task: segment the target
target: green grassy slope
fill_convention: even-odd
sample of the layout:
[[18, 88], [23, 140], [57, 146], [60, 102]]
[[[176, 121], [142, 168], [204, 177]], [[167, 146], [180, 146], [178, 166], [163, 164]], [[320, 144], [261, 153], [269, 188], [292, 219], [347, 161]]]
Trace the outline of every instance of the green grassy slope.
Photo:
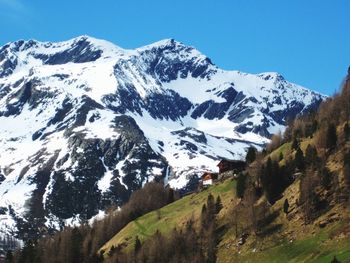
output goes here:
[[[278, 215], [268, 227], [279, 226], [278, 230], [272, 232], [264, 236], [258, 236], [250, 235], [243, 246], [238, 246], [238, 239], [235, 235], [231, 221], [232, 215], [231, 210], [239, 201], [235, 195], [235, 181], [230, 179], [212, 186], [201, 192], [189, 195], [156, 211], [151, 212], [131, 222], [101, 248], [106, 254], [112, 246], [123, 245], [125, 250], [132, 250], [136, 235], [143, 241], [154, 234], [158, 230], [165, 235], [169, 234], [173, 228], [181, 229], [189, 219], [193, 219], [198, 228], [199, 220], [202, 207], [206, 200], [209, 193], [213, 194], [215, 198], [220, 195], [223, 205], [218, 217], [218, 224], [223, 231], [217, 248], [217, 262], [224, 262], [281, 263], [294, 263], [299, 262], [322, 263], [330, 262], [335, 254], [342, 263], [350, 261], [350, 212], [349, 205], [346, 207], [338, 205], [334, 206], [310, 224], [305, 225], [297, 202], [299, 195], [299, 179], [285, 190], [282, 197], [269, 210], [277, 212]], [[292, 158], [291, 143], [286, 143], [271, 153], [270, 156], [277, 159], [281, 153], [288, 158]], [[289, 200], [291, 213], [287, 217], [283, 212], [283, 203], [285, 198]], [[312, 139], [304, 139], [301, 143], [301, 148], [305, 151], [307, 144], [312, 143]], [[328, 165], [333, 166], [337, 162], [338, 156], [336, 152]], [[324, 227], [320, 228], [320, 222], [329, 220], [331, 218], [336, 218]], [[332, 171], [339, 172], [339, 169], [331, 168]]]
[[[304, 225], [302, 219], [297, 213], [289, 220], [282, 212], [276, 219], [274, 223], [284, 225], [280, 230], [266, 237], [258, 237], [250, 236], [245, 244], [238, 248], [236, 244], [238, 240], [234, 235], [233, 230], [229, 223], [230, 209], [237, 200], [234, 193], [235, 181], [227, 180], [196, 194], [192, 194], [183, 198], [156, 211], [151, 212], [130, 223], [101, 248], [107, 253], [112, 246], [125, 245], [126, 250], [132, 249], [136, 235], [143, 241], [153, 234], [158, 230], [166, 235], [175, 227], [180, 229], [192, 217], [197, 223], [203, 205], [209, 193], [215, 196], [220, 195], [224, 207], [219, 215], [219, 225], [226, 225], [226, 232], [222, 237], [218, 246], [218, 262], [245, 262], [260, 263], [286, 262], [294, 263], [299, 262], [322, 263], [330, 262], [334, 255], [342, 262], [350, 262], [350, 222], [349, 211], [339, 206], [335, 207], [319, 218], [312, 224]], [[295, 207], [295, 203], [299, 182], [296, 182], [286, 190], [285, 195], [291, 202], [291, 211]], [[323, 228], [319, 227], [318, 223], [334, 214], [340, 215], [339, 219]], [[283, 198], [273, 206], [273, 210], [282, 210]]]
[[202, 207], [206, 200], [209, 193], [213, 194], [215, 198], [220, 195], [224, 207], [219, 216], [223, 216], [235, 197], [234, 192], [235, 181], [229, 179], [222, 183], [214, 185], [199, 193], [189, 195], [156, 211], [153, 211], [131, 222], [101, 248], [103, 250], [107, 253], [110, 249], [112, 245], [115, 247], [122, 244], [126, 246], [126, 249], [130, 249], [134, 243], [133, 244], [135, 236], [138, 235], [141, 241], [152, 235], [158, 230], [162, 233], [165, 234], [169, 233], [173, 228], [182, 228], [188, 220], [193, 218], [196, 222], [200, 215]]
[[[320, 263], [330, 263], [334, 255], [336, 255], [338, 260], [342, 262], [350, 262], [350, 241], [349, 237], [340, 237], [334, 238], [333, 236], [335, 232], [344, 230], [344, 224], [341, 223], [316, 232], [307, 237], [298, 240], [288, 241], [282, 237], [278, 237], [282, 240], [280, 244], [260, 251], [253, 251], [252, 247], [246, 248], [239, 254], [235, 249], [230, 250], [223, 247], [219, 251], [219, 255], [218, 262], [234, 262], [257, 263], [255, 262], [264, 263], [278, 263], [282, 262], [295, 263], [299, 262]], [[266, 240], [260, 240], [260, 242], [270, 242]]]

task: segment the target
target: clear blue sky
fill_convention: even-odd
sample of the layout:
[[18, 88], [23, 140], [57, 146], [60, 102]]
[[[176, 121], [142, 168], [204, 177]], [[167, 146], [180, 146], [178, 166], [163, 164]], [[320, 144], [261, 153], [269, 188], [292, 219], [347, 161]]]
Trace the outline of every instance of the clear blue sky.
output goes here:
[[278, 71], [291, 81], [326, 94], [331, 94], [338, 89], [350, 63], [350, 0], [344, 0], [167, 0], [69, 0], [52, 1], [36, 0], [0, 0], [0, 45], [20, 39], [28, 39], [32, 38], [43, 41], [56, 41], [65, 40], [84, 34], [108, 40], [124, 48], [134, 48], [166, 38], [173, 38], [186, 44], [194, 46], [209, 57], [221, 68], [239, 70], [252, 73], [271, 71]]

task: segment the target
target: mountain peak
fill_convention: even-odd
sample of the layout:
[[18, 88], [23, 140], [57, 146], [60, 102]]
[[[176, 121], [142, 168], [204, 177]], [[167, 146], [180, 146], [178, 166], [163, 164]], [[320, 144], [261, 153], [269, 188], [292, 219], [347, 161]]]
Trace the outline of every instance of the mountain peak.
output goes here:
[[[170, 184], [179, 188], [184, 187], [190, 178], [204, 171], [215, 171], [218, 159], [242, 159], [248, 146], [261, 147], [271, 134], [283, 129], [287, 118], [317, 106], [323, 97], [285, 81], [277, 81], [278, 73], [246, 74], [222, 70], [212, 65], [209, 59], [194, 48], [172, 39], [166, 39], [135, 50], [122, 49], [107, 41], [84, 35], [62, 42], [17, 41], [0, 50], [0, 122], [5, 124], [0, 127], [0, 156], [0, 173], [6, 178], [0, 184], [0, 208], [10, 205], [16, 208], [16, 217], [7, 212], [6, 216], [13, 225], [15, 218], [27, 218], [40, 204], [48, 215], [48, 223], [56, 223], [56, 218], [67, 219], [79, 215], [83, 219], [89, 218], [110, 204], [108, 200], [119, 206], [123, 204], [134, 190], [155, 178], [162, 179], [166, 177]], [[72, 206], [65, 206], [62, 201], [67, 197], [70, 192], [75, 201]], [[28, 210], [26, 204], [33, 204]]]
[[280, 80], [285, 80], [285, 79], [280, 73], [276, 72], [262, 72], [264, 73], [259, 73], [261, 74], [257, 75], [265, 80], [269, 80], [274, 79], [272, 80], [277, 80], [282, 81]]
[[187, 46], [180, 42], [172, 38], [168, 38], [170, 39], [164, 39], [153, 43], [136, 49], [139, 51], [151, 50], [156, 49], [166, 50], [173, 49], [171, 50], [180, 49], [194, 49], [193, 47]]
[[172, 38], [167, 38], [169, 39], [165, 39], [155, 42], [149, 46], [154, 46], [154, 47], [158, 46], [162, 47], [163, 46], [184, 46], [184, 44]]

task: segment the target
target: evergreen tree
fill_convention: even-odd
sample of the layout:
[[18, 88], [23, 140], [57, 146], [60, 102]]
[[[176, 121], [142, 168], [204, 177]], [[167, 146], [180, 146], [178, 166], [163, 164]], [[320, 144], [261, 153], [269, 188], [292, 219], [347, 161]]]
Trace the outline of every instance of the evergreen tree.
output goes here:
[[346, 152], [348, 153], [344, 154], [343, 161], [343, 170], [344, 180], [347, 187], [347, 189], [350, 185], [350, 152]]
[[256, 150], [255, 148], [251, 146], [250, 148], [249, 146], [246, 157], [246, 162], [249, 164], [253, 162], [254, 160], [255, 162], [256, 156]]
[[321, 184], [325, 189], [329, 189], [331, 185], [332, 179], [332, 174], [329, 170], [325, 165], [320, 166], [322, 167], [319, 173], [321, 177]]
[[344, 165], [343, 170], [344, 180], [347, 187], [347, 189], [350, 185], [350, 164], [348, 163]]
[[348, 123], [349, 122], [346, 122], [343, 129], [344, 137], [345, 140], [349, 140], [350, 134], [350, 127]]
[[284, 157], [282, 151], [281, 151], [279, 155], [279, 161], [282, 161]]
[[326, 139], [326, 148], [329, 150], [334, 150], [337, 144], [337, 137], [336, 126], [332, 123], [330, 123], [327, 128]]
[[265, 166], [262, 166], [260, 174], [261, 178], [262, 186], [264, 193], [266, 197], [270, 203], [274, 203], [280, 196], [283, 191], [286, 184], [288, 178], [285, 180], [283, 176], [284, 173], [281, 172], [287, 169], [284, 167], [279, 167], [279, 165], [278, 161], [272, 161], [270, 157], [269, 157], [267, 161]]
[[237, 179], [236, 188], [236, 194], [238, 198], [243, 198], [245, 190], [246, 178], [246, 174], [241, 172], [241, 174], [240, 172]]
[[137, 235], [135, 238], [134, 251], [135, 255], [137, 255], [141, 248], [141, 242], [139, 238], [138, 237]]
[[174, 190], [171, 188], [169, 188], [167, 192], [168, 194], [167, 203], [169, 204], [175, 201], [175, 199]]
[[310, 223], [315, 217], [317, 217], [320, 211], [320, 198], [318, 194], [315, 190], [316, 183], [315, 176], [315, 171], [310, 169], [308, 169], [305, 174], [301, 177], [300, 183], [299, 204], [301, 205], [301, 209], [304, 215], [304, 219], [305, 223], [306, 224]]
[[335, 255], [333, 259], [331, 262], [332, 263], [341, 263], [336, 257]]
[[294, 162], [295, 163], [295, 167], [299, 169], [299, 170], [303, 170], [304, 168], [304, 156], [302, 151], [299, 146], [296, 151]]
[[77, 227], [75, 227], [72, 229], [71, 236], [70, 258], [70, 262], [73, 263], [78, 263], [83, 262], [82, 247], [83, 240], [83, 236], [82, 235]]
[[298, 142], [297, 138], [294, 137], [291, 147], [293, 150], [297, 150], [299, 146], [299, 142]]
[[318, 156], [317, 151], [315, 147], [309, 144], [308, 145], [305, 152], [305, 164], [308, 166], [312, 166], [316, 167], [318, 164]]
[[289, 210], [288, 212], [289, 208], [289, 204], [288, 199], [285, 199], [283, 207], [283, 210], [285, 214], [288, 214]]
[[350, 164], [350, 151], [348, 152], [346, 152], [343, 156], [343, 164], [345, 165], [346, 164]]
[[215, 207], [215, 213], [218, 214], [221, 210], [223, 207], [220, 196], [219, 194], [216, 200]]
[[21, 252], [20, 257], [18, 261], [18, 263], [37, 263], [38, 257], [37, 259], [36, 247], [35, 243], [31, 240], [27, 240]]
[[309, 118], [311, 118], [306, 122], [305, 127], [305, 129], [304, 134], [305, 132], [305, 137], [308, 137], [312, 138], [314, 133], [316, 132], [318, 127], [318, 123], [316, 119], [315, 118], [315, 114], [314, 112], [310, 112], [309, 114]]

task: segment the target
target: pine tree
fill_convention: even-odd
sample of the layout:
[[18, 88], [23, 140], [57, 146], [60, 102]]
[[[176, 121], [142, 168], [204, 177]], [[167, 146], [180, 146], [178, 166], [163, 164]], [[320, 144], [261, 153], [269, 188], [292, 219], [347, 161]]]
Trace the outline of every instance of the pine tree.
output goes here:
[[295, 167], [299, 169], [299, 170], [303, 170], [304, 168], [304, 156], [302, 151], [299, 146], [296, 151], [294, 162], [295, 163]]
[[18, 263], [35, 263], [37, 258], [36, 244], [31, 240], [27, 240], [21, 252], [20, 259], [19, 257]]
[[266, 164], [267, 165], [262, 167], [261, 176], [262, 187], [264, 191], [264, 193], [266, 197], [270, 203], [274, 203], [277, 200], [281, 193], [285, 184], [280, 170], [279, 163], [276, 161], [272, 161], [270, 157], [269, 157], [266, 163]]
[[346, 122], [343, 129], [344, 137], [344, 138], [346, 141], [349, 140], [350, 134], [350, 127], [348, 123], [349, 122]]
[[175, 201], [175, 199], [174, 190], [171, 188], [169, 188], [167, 194], [168, 192], [167, 203], [169, 204]]
[[332, 123], [330, 123], [327, 128], [326, 139], [326, 148], [329, 150], [334, 150], [337, 144], [337, 137], [336, 126]]
[[282, 161], [284, 157], [282, 151], [281, 151], [279, 155], [279, 161]]
[[343, 159], [343, 170], [344, 180], [347, 187], [348, 189], [350, 186], [350, 152], [348, 152], [344, 154]]
[[350, 187], [350, 164], [348, 163], [344, 165], [343, 170], [344, 180], [348, 188], [349, 185]]
[[82, 247], [83, 240], [83, 236], [82, 235], [77, 227], [74, 227], [71, 232], [71, 237], [70, 258], [70, 262], [74, 263], [78, 263], [83, 262]]
[[311, 222], [319, 212], [319, 209], [320, 199], [315, 189], [316, 184], [315, 179], [315, 171], [310, 169], [308, 170], [307, 170], [305, 174], [301, 177], [300, 186], [299, 205], [300, 203], [304, 216], [305, 225]]
[[299, 143], [296, 137], [295, 139], [294, 137], [291, 147], [293, 150], [297, 150], [299, 146]]
[[289, 210], [288, 212], [289, 208], [289, 204], [288, 199], [285, 199], [283, 207], [283, 210], [285, 214], [288, 214]]
[[216, 200], [215, 207], [215, 213], [218, 214], [221, 210], [223, 207], [220, 196], [219, 194]]
[[335, 255], [333, 259], [331, 262], [332, 263], [341, 263], [336, 257]]
[[332, 174], [329, 170], [325, 165], [322, 165], [321, 171], [319, 173], [321, 177], [321, 184], [325, 189], [329, 189], [331, 185], [332, 179]]
[[247, 153], [246, 158], [246, 162], [249, 164], [253, 162], [254, 160], [255, 162], [256, 156], [256, 149], [253, 147], [249, 147]]
[[135, 238], [134, 251], [135, 255], [137, 255], [141, 248], [141, 242], [139, 238], [138, 237], [137, 235]]
[[236, 188], [236, 194], [238, 198], [243, 198], [245, 190], [246, 176], [246, 174], [241, 172], [241, 174], [240, 172], [237, 179]]
[[315, 147], [309, 144], [308, 145], [305, 152], [305, 164], [308, 166], [312, 166], [316, 167], [318, 164], [318, 156], [317, 151]]
[[345, 153], [344, 152], [343, 159], [343, 164], [345, 165], [346, 164], [350, 164], [350, 151]]

